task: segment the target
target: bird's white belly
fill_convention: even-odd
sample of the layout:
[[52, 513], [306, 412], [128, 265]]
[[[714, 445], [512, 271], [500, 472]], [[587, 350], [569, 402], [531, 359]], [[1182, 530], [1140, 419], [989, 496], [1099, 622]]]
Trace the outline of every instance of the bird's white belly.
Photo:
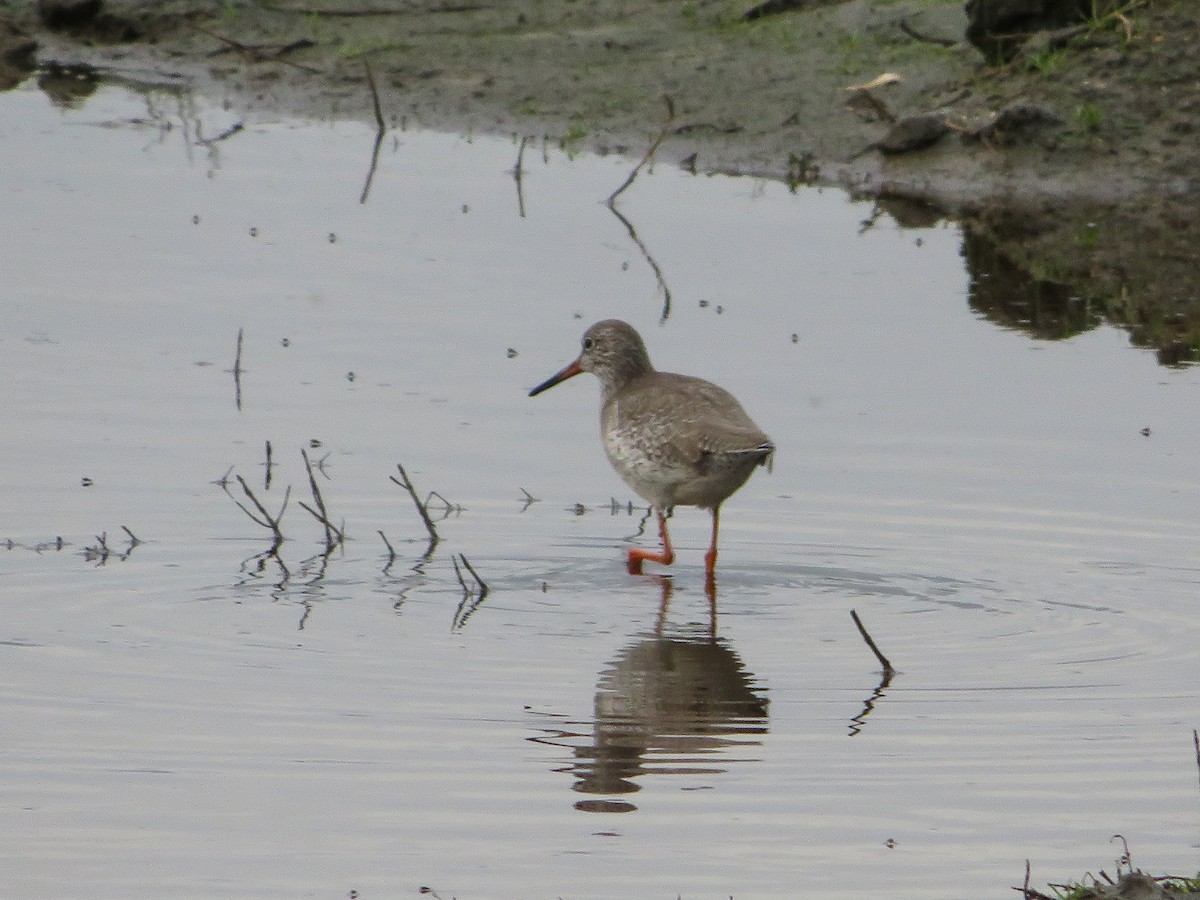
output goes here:
[[605, 450], [612, 467], [631, 489], [654, 506], [665, 509], [675, 506], [677, 489], [695, 475], [691, 468], [671, 459], [668, 453], [656, 452], [655, 448], [664, 447], [667, 436], [665, 425], [643, 422], [637, 430], [619, 428], [605, 431], [602, 438]]

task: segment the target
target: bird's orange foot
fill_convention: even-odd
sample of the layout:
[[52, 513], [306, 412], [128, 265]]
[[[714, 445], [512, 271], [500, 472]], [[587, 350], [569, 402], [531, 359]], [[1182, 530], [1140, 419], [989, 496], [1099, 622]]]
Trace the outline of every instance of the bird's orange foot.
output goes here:
[[653, 551], [640, 548], [629, 549], [627, 561], [627, 571], [633, 575], [643, 575], [643, 562], [648, 561], [671, 566], [675, 557], [673, 550], [669, 548], [661, 551]]

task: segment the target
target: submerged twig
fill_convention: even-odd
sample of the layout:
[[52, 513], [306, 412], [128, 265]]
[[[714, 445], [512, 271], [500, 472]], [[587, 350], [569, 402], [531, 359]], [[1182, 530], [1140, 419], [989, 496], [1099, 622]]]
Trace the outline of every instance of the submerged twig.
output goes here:
[[650, 162], [668, 133], [675, 116], [673, 99], [664, 93], [663, 97], [667, 110], [667, 115], [659, 133], [650, 145], [646, 153], [630, 173], [626, 179], [608, 198], [607, 202], [610, 207], [614, 204], [616, 198], [630, 186], [644, 167]]
[[420, 499], [402, 464], [397, 463], [397, 467], [401, 476], [399, 480], [394, 476], [389, 476], [389, 479], [406, 490], [409, 494], [430, 536], [430, 543], [423, 557], [427, 558], [431, 555], [439, 542], [440, 538], [425, 506]]

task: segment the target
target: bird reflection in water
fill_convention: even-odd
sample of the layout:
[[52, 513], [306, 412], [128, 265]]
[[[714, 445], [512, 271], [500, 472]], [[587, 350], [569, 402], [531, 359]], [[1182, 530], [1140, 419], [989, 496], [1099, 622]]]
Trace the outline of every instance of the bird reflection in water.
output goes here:
[[561, 770], [575, 776], [574, 790], [590, 797], [576, 802], [576, 809], [600, 812], [627, 812], [637, 809], [634, 804], [611, 797], [638, 792], [640, 776], [719, 774], [736, 762], [752, 761], [745, 748], [758, 747], [767, 731], [768, 701], [735, 652], [722, 640], [714, 638], [714, 626], [684, 626], [665, 634], [665, 613], [670, 594], [670, 578], [663, 578], [663, 608], [655, 634], [642, 637], [623, 649], [599, 678], [594, 704], [595, 717], [591, 736], [562, 730], [532, 740], [573, 748], [575, 761]]

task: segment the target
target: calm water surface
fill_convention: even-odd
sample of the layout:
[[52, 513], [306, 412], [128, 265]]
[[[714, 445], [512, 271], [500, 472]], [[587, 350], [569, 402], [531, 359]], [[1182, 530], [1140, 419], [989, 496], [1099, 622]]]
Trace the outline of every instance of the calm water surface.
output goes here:
[[[0, 270], [3, 274], [0, 566], [0, 895], [25, 898], [408, 897], [427, 884], [443, 898], [782, 898], [852, 891], [862, 898], [1010, 896], [1031, 860], [1035, 885], [1112, 865], [1121, 831], [1142, 867], [1187, 874], [1200, 866], [1200, 798], [1191, 730], [1199, 724], [1200, 372], [1167, 370], [1107, 326], [1059, 343], [1038, 342], [973, 315], [956, 227], [906, 228], [839, 193], [659, 170], [641, 176], [618, 204], [642, 247], [602, 201], [628, 173], [628, 160], [572, 158], [539, 142], [526, 148], [519, 196], [511, 141], [397, 132], [386, 137], [368, 198], [360, 202], [374, 135], [359, 125], [258, 120], [208, 146], [240, 119], [216, 104], [108, 87], [63, 108], [32, 85], [0, 96]], [[574, 356], [584, 327], [603, 317], [625, 317], [643, 332], [659, 367], [707, 376], [731, 389], [780, 446], [774, 474], [760, 473], [724, 508], [716, 641], [702, 584], [708, 515], [681, 508], [673, 522], [679, 558], [669, 580], [625, 575], [621, 557], [644, 517], [604, 460], [596, 434], [597, 384], [582, 377], [531, 401], [525, 392]], [[217, 484], [233, 469], [273, 514], [290, 488], [281, 552]], [[316, 480], [347, 544], [325, 557], [300, 449], [322, 464]], [[442, 540], [431, 554], [409, 496], [389, 479], [400, 462], [430, 502]], [[849, 616], [855, 608], [899, 671], [888, 686]], [[466, 595], [454, 571], [463, 554], [490, 588], [486, 599]]]

